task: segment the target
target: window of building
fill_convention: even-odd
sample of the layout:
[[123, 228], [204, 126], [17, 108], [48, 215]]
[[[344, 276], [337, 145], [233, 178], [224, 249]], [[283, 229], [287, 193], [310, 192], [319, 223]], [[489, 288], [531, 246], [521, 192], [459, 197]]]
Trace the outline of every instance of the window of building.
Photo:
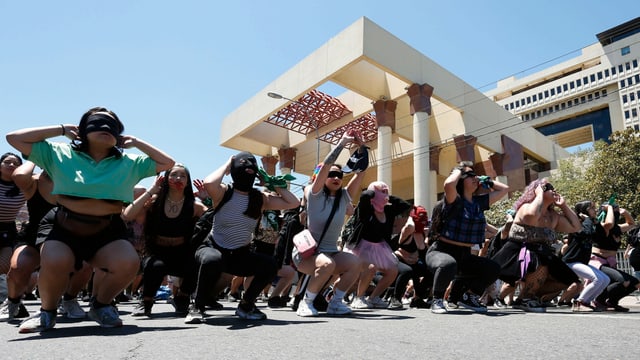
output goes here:
[[554, 111], [559, 111], [560, 109], [560, 107], [557, 103], [554, 107]]
[[550, 91], [551, 96], [554, 96], [555, 94], [555, 88], [551, 88]]
[[631, 111], [631, 114], [633, 118], [636, 118], [638, 116], [637, 111], [636, 107], [635, 109], [634, 107]]
[[515, 105], [516, 108], [520, 107], [520, 101], [518, 100], [516, 100]]
[[583, 77], [583, 82], [585, 85], [585, 87], [588, 83], [588, 77], [584, 76], [586, 77]]
[[630, 114], [628, 110], [627, 109], [624, 113], [624, 115], [625, 119], [629, 119], [630, 115], [629, 117]]
[[619, 84], [621, 88], [625, 88], [626, 84], [625, 86], [626, 83], [624, 79], [620, 81]]
[[565, 104], [564, 102], [560, 104], [560, 107], [563, 111], [566, 107], [566, 102]]
[[625, 68], [628, 72], [631, 68], [631, 64], [628, 62], [626, 62], [625, 64]]
[[566, 91], [564, 92], [568, 91], [568, 85], [567, 84], [563, 84], [562, 88], [563, 86], [563, 91]]
[[557, 86], [556, 88], [556, 92], [560, 95], [562, 93], [562, 89], [561, 86]]
[[616, 67], [611, 67], [611, 71], [612, 75], [615, 75], [616, 73]]
[[626, 104], [628, 102], [628, 98], [626, 94], [624, 95], [622, 95], [622, 100], [623, 104]]
[[605, 77], [609, 77], [610, 76], [609, 69], [605, 69], [604, 71], [604, 75]]
[[635, 58], [632, 62], [634, 70], [635, 69], [639, 68], [638, 67], [638, 60], [636, 59]]
[[637, 124], [632, 127], [636, 130], [634, 131], [639, 131], [640, 129], [639, 125]]
[[600, 97], [600, 92], [598, 91], [597, 90], [594, 94], [595, 99], [599, 99]]
[[581, 79], [577, 79], [576, 82], [576, 86], [580, 87], [582, 84]]
[[587, 96], [587, 100], [590, 101], [594, 100], [593, 99], [593, 94], [588, 94]]
[[549, 91], [547, 90], [544, 91], [544, 96], [545, 98], [549, 97]]
[[580, 99], [580, 103], [585, 103], [586, 101], [586, 100], [585, 96], [581, 96]]
[[635, 74], [634, 79], [636, 84], [639, 84], [640, 82], [640, 74], [636, 75]]
[[537, 101], [537, 95], [535, 94], [533, 95], [532, 96], [532, 101], [535, 101], [533, 102]]
[[575, 88], [575, 84], [572, 80], [569, 84], [569, 88], [572, 89], [574, 89]]
[[631, 92], [630, 94], [629, 92], [629, 99], [632, 103], [635, 99], [635, 93]]
[[601, 71], [600, 70], [597, 74], [597, 78], [598, 80], [602, 80], [603, 79], [603, 75]]
[[573, 103], [574, 105], [578, 105], [579, 103], [579, 99], [577, 98], [575, 99], [574, 99]]
[[595, 82], [596, 80], [595, 74], [591, 74], [590, 76], [590, 80], [591, 82]]
[[509, 105], [509, 110], [513, 110], [514, 106], [514, 104], [512, 101]]
[[618, 71], [619, 73], [623, 73], [624, 69], [623, 70], [623, 65], [621, 64], [619, 65], [618, 66]]
[[531, 97], [530, 96], [526, 98], [526, 103], [529, 104], [531, 103]]
[[602, 95], [603, 97], [607, 96], [607, 90], [605, 89], [602, 90]]
[[630, 53], [630, 47], [628, 46], [621, 48], [621, 54], [622, 56], [626, 55]]
[[630, 86], [633, 84], [633, 79], [634, 78], [630, 77], [628, 78], [627, 79], [627, 85]]

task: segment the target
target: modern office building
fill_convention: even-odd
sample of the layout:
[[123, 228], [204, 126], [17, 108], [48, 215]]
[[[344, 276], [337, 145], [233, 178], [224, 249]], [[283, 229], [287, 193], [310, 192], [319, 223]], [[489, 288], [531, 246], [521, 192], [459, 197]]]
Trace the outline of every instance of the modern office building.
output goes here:
[[598, 42], [582, 49], [580, 55], [530, 75], [517, 79], [513, 77], [498, 82], [497, 88], [485, 93], [499, 105], [556, 142], [564, 148], [582, 145], [601, 139], [606, 140], [613, 131], [629, 128], [640, 129], [640, 68], [638, 63], [640, 59], [640, 16], [596, 35]]
[[[567, 151], [533, 128], [534, 122], [524, 121], [507, 109], [393, 35], [366, 18], [361, 18], [288, 70], [226, 117], [221, 126], [221, 145], [233, 149], [249, 151], [260, 157], [266, 171], [273, 174], [278, 163], [281, 173], [292, 172], [310, 175], [318, 162], [323, 160], [339, 140], [346, 129], [359, 129], [370, 148], [370, 168], [367, 172], [364, 184], [378, 179], [389, 184], [393, 194], [428, 207], [434, 204], [442, 190], [444, 180], [458, 160], [474, 161], [476, 173], [499, 177], [515, 189], [523, 188], [529, 180], [555, 167], [558, 160], [569, 155]], [[344, 150], [339, 162], [344, 164], [349, 156]], [[600, 89], [598, 100], [605, 97]]]

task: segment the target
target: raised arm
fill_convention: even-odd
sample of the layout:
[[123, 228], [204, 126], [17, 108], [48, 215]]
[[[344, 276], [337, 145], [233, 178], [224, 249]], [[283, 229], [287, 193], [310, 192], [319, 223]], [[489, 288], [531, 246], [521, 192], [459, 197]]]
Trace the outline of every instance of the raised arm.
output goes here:
[[204, 188], [212, 200], [214, 207], [222, 200], [225, 190], [226, 190], [226, 186], [222, 184], [222, 180], [224, 176], [230, 174], [231, 166], [234, 158], [232, 155], [225, 164], [215, 170], [204, 179]]
[[141, 139], [133, 136], [127, 135], [122, 136], [123, 144], [123, 148], [130, 148], [134, 147], [142, 152], [147, 155], [156, 162], [156, 173], [171, 169], [175, 163], [174, 159], [167, 154], [161, 150]]
[[323, 187], [326, 180], [331, 167], [336, 161], [338, 157], [346, 145], [352, 142], [356, 142], [360, 143], [355, 132], [347, 130], [343, 134], [340, 140], [337, 145], [333, 149], [326, 157], [321, 165], [320, 169], [312, 185], [311, 191], [315, 194], [319, 192]]
[[6, 139], [8, 143], [27, 157], [31, 154], [33, 144], [52, 137], [63, 136], [73, 139], [77, 136], [77, 125], [61, 124], [59, 125], [54, 125], [22, 129], [11, 132], [6, 135]]

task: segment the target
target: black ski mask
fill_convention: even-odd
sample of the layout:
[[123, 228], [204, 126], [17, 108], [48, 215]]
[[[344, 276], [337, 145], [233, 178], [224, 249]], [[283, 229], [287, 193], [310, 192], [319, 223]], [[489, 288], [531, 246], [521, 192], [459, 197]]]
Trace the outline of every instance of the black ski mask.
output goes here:
[[234, 156], [233, 163], [232, 161], [230, 172], [233, 182], [234, 189], [247, 192], [252, 189], [258, 170], [256, 158], [249, 152], [240, 152]]

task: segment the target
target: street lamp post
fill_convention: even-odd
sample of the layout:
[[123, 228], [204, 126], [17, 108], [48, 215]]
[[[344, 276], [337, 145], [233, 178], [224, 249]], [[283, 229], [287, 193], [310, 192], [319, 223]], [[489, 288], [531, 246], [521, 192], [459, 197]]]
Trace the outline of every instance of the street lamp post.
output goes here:
[[316, 161], [315, 165], [319, 164], [320, 142], [318, 124], [316, 120], [311, 113], [307, 105], [300, 102], [296, 100], [289, 98], [277, 93], [272, 92], [268, 92], [267, 95], [272, 98], [277, 99], [283, 99], [291, 102], [300, 105], [305, 112], [307, 116], [312, 122], [315, 129], [316, 139], [317, 144], [316, 155]]

